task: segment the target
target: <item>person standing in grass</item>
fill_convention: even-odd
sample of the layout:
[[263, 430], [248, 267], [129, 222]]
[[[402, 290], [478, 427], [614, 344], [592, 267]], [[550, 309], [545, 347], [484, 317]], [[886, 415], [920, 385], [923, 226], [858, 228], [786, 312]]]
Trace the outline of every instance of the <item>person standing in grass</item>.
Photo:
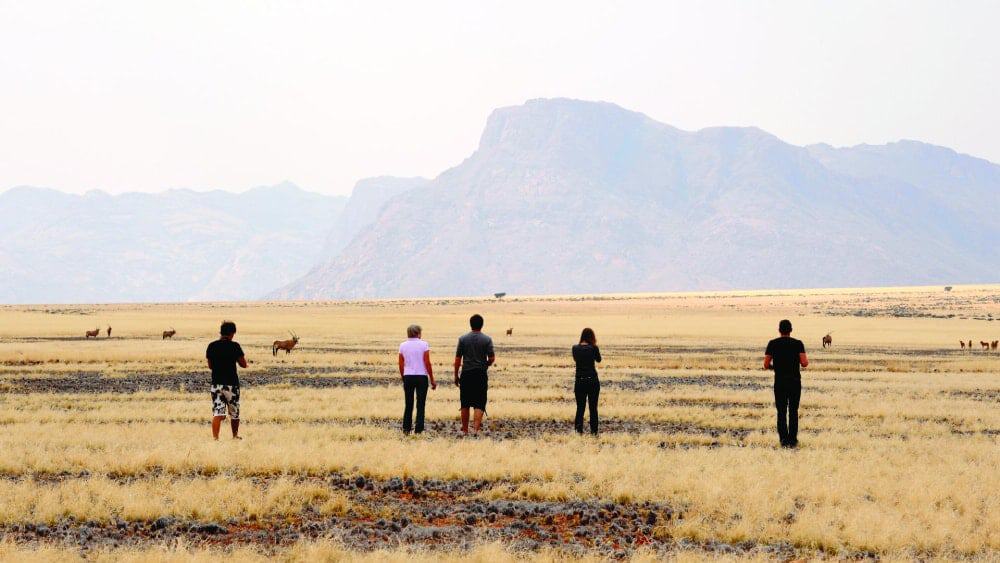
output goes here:
[[[402, 424], [404, 433], [409, 434], [413, 428], [417, 434], [424, 432], [425, 405], [428, 388], [436, 389], [431, 360], [429, 344], [421, 338], [423, 329], [418, 325], [410, 325], [407, 329], [407, 340], [400, 344], [398, 358], [399, 370], [403, 385], [405, 405]], [[414, 429], [412, 419], [414, 403], [414, 394], [416, 398], [416, 424]]]
[[808, 361], [803, 342], [790, 336], [792, 331], [792, 324], [788, 319], [780, 321], [779, 326], [780, 337], [770, 341], [767, 346], [764, 359], [764, 370], [774, 370], [774, 394], [777, 413], [777, 429], [782, 447], [793, 448], [797, 446], [798, 410], [801, 393], [801, 374], [800, 369], [808, 366]]
[[455, 384], [460, 387], [462, 434], [468, 434], [469, 426], [470, 409], [474, 410], [473, 427], [474, 434], [481, 430], [483, 416], [486, 411], [488, 388], [488, 368], [495, 363], [495, 353], [492, 339], [481, 331], [485, 322], [481, 315], [475, 314], [470, 319], [470, 332], [459, 338], [454, 365]]
[[211, 395], [213, 406], [212, 432], [214, 439], [218, 440], [222, 421], [229, 415], [233, 439], [239, 439], [240, 385], [236, 366], [247, 368], [247, 362], [241, 346], [233, 340], [237, 327], [233, 321], [224, 321], [220, 328], [220, 339], [209, 344], [206, 353], [208, 366], [211, 371]]
[[572, 353], [576, 366], [574, 391], [577, 405], [575, 420], [575, 428], [578, 433], [583, 433], [583, 424], [584, 410], [589, 406], [590, 415], [589, 419], [590, 431], [592, 435], [597, 435], [599, 422], [598, 413], [598, 398], [600, 391], [600, 384], [595, 364], [602, 361], [601, 353], [596, 343], [596, 337], [594, 331], [590, 328], [584, 328], [581, 334], [579, 343], [572, 348]]

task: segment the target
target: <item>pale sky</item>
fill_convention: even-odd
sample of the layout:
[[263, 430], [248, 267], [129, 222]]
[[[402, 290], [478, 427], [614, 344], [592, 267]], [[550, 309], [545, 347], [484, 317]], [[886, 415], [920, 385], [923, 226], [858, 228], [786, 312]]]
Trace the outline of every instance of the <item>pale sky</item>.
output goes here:
[[794, 144], [825, 142], [840, 146], [915, 138], [1000, 162], [1000, 1], [735, 1], [731, 2], [485, 1], [314, 2], [296, 1], [156, 1], [61, 2], [0, 0], [0, 190], [23, 184], [73, 191], [159, 191], [175, 187], [237, 189], [289, 180], [313, 191], [347, 194], [357, 179], [373, 175], [435, 176], [473, 152], [488, 114], [494, 109], [541, 96], [610, 101], [689, 131], [715, 125], [756, 125]]

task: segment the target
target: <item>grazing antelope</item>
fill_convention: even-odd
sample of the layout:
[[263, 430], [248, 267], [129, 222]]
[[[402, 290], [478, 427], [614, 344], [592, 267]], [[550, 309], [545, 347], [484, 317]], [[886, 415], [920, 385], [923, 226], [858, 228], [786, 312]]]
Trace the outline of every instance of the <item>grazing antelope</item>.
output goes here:
[[968, 342], [968, 348], [971, 350], [973, 347], [973, 340], [970, 339]]
[[988, 351], [990, 346], [990, 343], [985, 341], [980, 341], [980, 345], [982, 346], [983, 350]]
[[279, 340], [274, 341], [272, 347], [272, 355], [276, 356], [278, 350], [284, 350], [286, 354], [290, 353], [297, 344], [300, 338], [290, 330], [289, 333], [292, 337], [292, 339], [279, 341]]
[[112, 327], [109, 325], [108, 324], [107, 331], [107, 337], [110, 338], [111, 336], [112, 331]]
[[966, 347], [965, 341], [964, 340], [960, 340], [960, 345], [962, 350], [964, 350]]
[[832, 346], [832, 335], [829, 333], [822, 338], [822, 346], [823, 348], [827, 348], [828, 346]]
[[512, 336], [513, 332], [513, 327], [506, 329], [506, 335], [508, 336]]
[[991, 350], [996, 351], [998, 347], [999, 344], [1000, 346], [1000, 340], [996, 340], [991, 342]]
[[163, 331], [162, 334], [161, 340], [170, 338], [171, 339], [176, 334], [176, 330], [172, 327], [169, 331]]
[[88, 339], [92, 337], [96, 339], [97, 338], [99, 337], [100, 329], [98, 328], [93, 329], [95, 330], [89, 330], [85, 331], [85, 338]]

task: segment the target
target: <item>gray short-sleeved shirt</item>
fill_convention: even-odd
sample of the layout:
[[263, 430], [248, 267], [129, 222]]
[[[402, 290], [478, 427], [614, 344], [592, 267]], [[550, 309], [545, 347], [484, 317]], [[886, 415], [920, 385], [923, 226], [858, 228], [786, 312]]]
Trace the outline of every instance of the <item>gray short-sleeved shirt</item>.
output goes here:
[[483, 369], [484, 371], [488, 366], [488, 362], [487, 358], [494, 355], [494, 350], [492, 338], [480, 332], [472, 331], [460, 337], [458, 343], [456, 353], [456, 357], [462, 357], [462, 371], [465, 372], [471, 370]]

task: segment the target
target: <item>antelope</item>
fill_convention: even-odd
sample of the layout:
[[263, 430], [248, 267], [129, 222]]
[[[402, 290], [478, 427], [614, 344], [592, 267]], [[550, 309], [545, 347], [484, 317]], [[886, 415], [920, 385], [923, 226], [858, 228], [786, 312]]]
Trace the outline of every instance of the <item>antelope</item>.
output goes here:
[[107, 331], [107, 337], [109, 338], [111, 337], [112, 327], [109, 325], [108, 324]]
[[512, 336], [513, 332], [513, 327], [506, 329], [506, 335], [508, 336]]
[[1000, 346], [1000, 340], [996, 340], [991, 342], [991, 350], [996, 351], [998, 347], [999, 344]]
[[170, 338], [171, 339], [176, 334], [176, 330], [172, 327], [169, 331], [163, 331], [162, 334], [161, 340]]
[[96, 339], [97, 338], [99, 337], [100, 329], [101, 328], [96, 328], [93, 330], [89, 330], [85, 331], [85, 338], [88, 339], [92, 337]]
[[990, 343], [985, 341], [980, 341], [980, 344], [984, 350], [988, 351], [990, 347]]
[[827, 349], [828, 345], [832, 347], [832, 335], [829, 333], [822, 338], [822, 347]]
[[966, 347], [965, 341], [964, 340], [960, 340], [960, 345], [962, 350], [964, 350]]
[[272, 343], [272, 355], [276, 356], [278, 350], [284, 350], [286, 354], [290, 353], [297, 344], [300, 338], [290, 330], [289, 333], [293, 338], [289, 340], [277, 340]]

